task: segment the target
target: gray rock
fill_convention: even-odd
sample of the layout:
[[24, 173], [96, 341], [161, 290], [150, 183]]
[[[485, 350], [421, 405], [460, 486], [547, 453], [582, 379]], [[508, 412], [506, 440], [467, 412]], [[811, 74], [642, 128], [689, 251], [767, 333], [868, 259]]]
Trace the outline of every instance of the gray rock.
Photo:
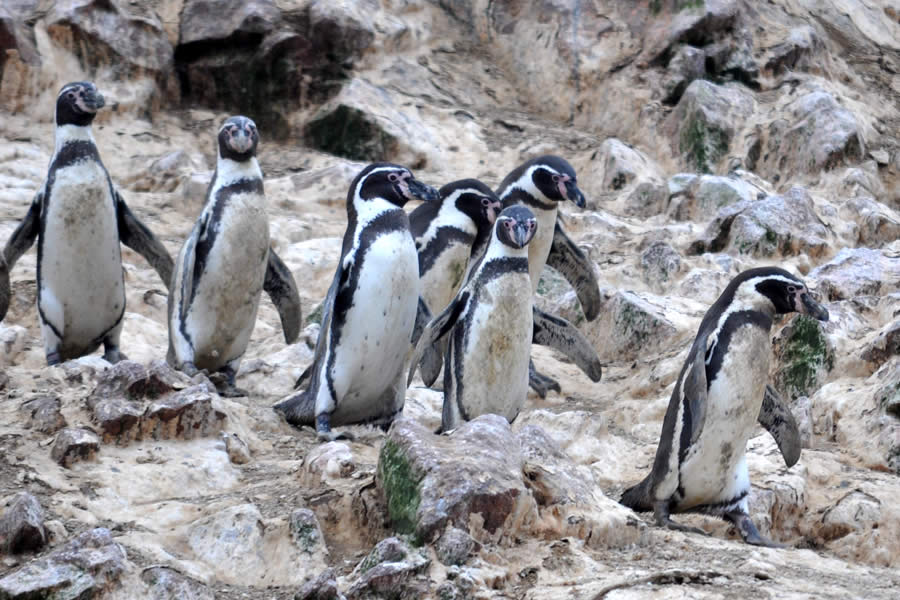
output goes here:
[[140, 421], [145, 410], [143, 402], [130, 400], [123, 398], [110, 398], [98, 400], [92, 403], [92, 420], [97, 426], [103, 438], [103, 442], [124, 445], [140, 437]]
[[771, 48], [764, 64], [764, 68], [777, 76], [787, 71], [807, 71], [811, 65], [811, 59], [819, 52], [824, 49], [824, 45], [812, 26], [804, 25], [790, 30], [784, 41]]
[[322, 552], [327, 554], [327, 548], [325, 544], [325, 540], [318, 519], [313, 511], [305, 508], [300, 508], [293, 511], [290, 516], [289, 525], [290, 533], [295, 545], [302, 551], [308, 553]]
[[814, 433], [813, 426], [812, 402], [808, 396], [798, 396], [791, 404], [790, 408], [798, 428], [802, 448], [811, 448]]
[[[29, 26], [25, 21], [30, 15], [28, 10], [16, 10], [16, 5], [8, 6], [4, 4], [0, 9], [0, 52], [5, 54], [13, 50], [24, 63], [34, 66], [39, 65], [41, 61], [37, 48], [33, 27]], [[0, 61], [0, 75], [2, 75], [6, 58]], [[37, 7], [37, 1], [32, 9]]]
[[0, 598], [11, 600], [27, 600], [36, 598], [81, 599], [93, 598], [114, 586], [126, 570], [127, 558], [123, 547], [114, 542], [109, 530], [104, 528], [97, 528], [80, 534], [57, 551], [28, 563], [0, 579]]
[[641, 254], [640, 261], [642, 279], [649, 285], [659, 291], [667, 288], [675, 278], [681, 269], [682, 262], [680, 254], [670, 245], [661, 241], [657, 241], [650, 244]]
[[805, 315], [793, 315], [784, 327], [773, 336], [773, 361], [770, 368], [774, 373], [775, 387], [787, 398], [796, 398], [802, 396], [812, 396], [824, 382], [827, 375], [834, 367], [835, 353], [833, 343], [827, 338], [819, 321]]
[[47, 434], [52, 434], [67, 426], [67, 422], [61, 413], [61, 406], [60, 399], [55, 396], [50, 396], [43, 395], [29, 399], [23, 403], [22, 408], [28, 413], [31, 427], [35, 430]]
[[149, 588], [145, 597], [149, 600], [215, 600], [215, 595], [211, 589], [201, 582], [187, 576], [170, 567], [162, 566], [154, 566], [142, 570], [141, 579]]
[[699, 177], [688, 174], [680, 174], [672, 177], [667, 185], [669, 195], [667, 213], [678, 220], [702, 221], [723, 208], [741, 202], [748, 202], [756, 199], [751, 187], [741, 179], [730, 176], [703, 175]]
[[435, 551], [439, 561], [446, 566], [463, 565], [468, 559], [470, 554], [475, 548], [476, 544], [475, 540], [464, 531], [454, 527], [448, 527], [435, 544]]
[[863, 246], [875, 248], [889, 244], [900, 238], [900, 216], [893, 210], [872, 198], [863, 196], [850, 199], [841, 206], [841, 215], [857, 223], [858, 227], [858, 243]]
[[356, 568], [351, 576], [355, 581], [351, 584], [346, 593], [347, 600], [364, 600], [381, 598], [414, 599], [423, 597], [428, 588], [428, 579], [417, 579], [416, 575], [424, 573], [430, 564], [430, 560], [420, 552], [410, 547], [398, 538], [388, 538], [378, 543], [372, 551]]
[[81, 428], [65, 428], [58, 433], [51, 452], [51, 458], [62, 466], [67, 467], [71, 466], [74, 462], [86, 460], [93, 460], [100, 447], [100, 439], [96, 434], [89, 430]]
[[179, 45], [203, 42], [207, 43], [245, 36], [262, 35], [272, 32], [281, 21], [281, 13], [273, 0], [254, 0], [247, 2], [219, 2], [208, 0], [189, 0], [184, 3], [179, 32]]
[[154, 401], [147, 408], [141, 420], [141, 436], [156, 439], [191, 439], [210, 436], [219, 432], [223, 427], [226, 415], [213, 405], [213, 396], [205, 385], [198, 385], [183, 390], [165, 398]]
[[230, 460], [234, 464], [246, 464], [252, 459], [249, 447], [237, 434], [228, 432], [222, 432], [221, 436], [225, 444], [226, 450]]
[[325, 570], [312, 580], [303, 585], [299, 591], [294, 595], [294, 600], [340, 600], [344, 598], [338, 589], [337, 579], [337, 575], [334, 569], [329, 568]]
[[479, 541], [493, 540], [512, 535], [535, 516], [535, 503], [522, 481], [522, 458], [516, 441], [505, 418], [495, 415], [484, 415], [464, 424], [448, 436], [437, 436], [420, 425], [407, 419], [396, 420], [381, 448], [375, 482], [384, 493], [391, 522], [396, 532], [413, 534], [415, 539], [426, 543], [434, 541], [448, 524], [463, 529]]
[[48, 538], [43, 524], [44, 518], [44, 511], [39, 502], [31, 493], [21, 492], [14, 496], [8, 501], [0, 519], [0, 547], [7, 553], [13, 554], [38, 550], [46, 544]]
[[900, 320], [891, 323], [880, 330], [876, 338], [867, 344], [864, 348], [861, 354], [861, 358], [866, 361], [874, 363], [876, 367], [879, 367], [891, 357], [900, 355]]
[[261, 550], [265, 528], [262, 517], [257, 507], [252, 504], [242, 504], [225, 509], [191, 524], [188, 534], [188, 545], [197, 557], [208, 564], [214, 565], [218, 571], [230, 571], [236, 574], [251, 568], [262, 568], [263, 558]]
[[859, 490], [854, 490], [845, 495], [833, 505], [827, 509], [822, 518], [822, 526], [819, 533], [828, 541], [845, 536], [854, 531], [870, 530], [881, 521], [881, 502], [878, 498]]
[[886, 249], [878, 250], [863, 248], [844, 248], [830, 261], [812, 270], [807, 276], [808, 280], [817, 282], [818, 288], [828, 300], [842, 300], [865, 296], [884, 294], [900, 290], [900, 255]]
[[631, 146], [615, 138], [608, 138], [603, 141], [598, 150], [598, 158], [603, 168], [602, 186], [604, 190], [620, 190], [628, 186], [645, 173], [651, 167], [650, 160], [642, 153]]
[[582, 331], [597, 349], [601, 360], [616, 361], [628, 361], [647, 356], [665, 347], [677, 332], [675, 325], [665, 316], [664, 311], [631, 291], [619, 290], [614, 293], [610, 299], [605, 302], [599, 318], [581, 326]]
[[88, 400], [88, 407], [92, 408], [92, 403], [102, 399], [117, 398], [125, 398], [129, 400], [137, 400], [147, 398], [156, 398], [177, 389], [183, 389], [189, 385], [187, 377], [171, 368], [163, 361], [155, 361], [148, 367], [134, 361], [123, 360], [104, 371], [99, 376], [96, 386]]
[[692, 244], [692, 251], [698, 253], [727, 251], [739, 254], [750, 254], [757, 257], [786, 256], [804, 253], [812, 257], [822, 256], [828, 249], [828, 231], [815, 213], [812, 199], [806, 189], [794, 186], [783, 196], [769, 196], [762, 200], [743, 201], [721, 208], [706, 229], [703, 238]]
[[628, 196], [625, 202], [625, 210], [627, 214], [640, 217], [650, 217], [654, 215], [660, 214], [664, 211], [668, 195], [668, 189], [665, 183], [658, 181], [645, 181], [638, 184], [631, 192]]
[[699, 172], [705, 173], [715, 171], [718, 163], [726, 154], [739, 125], [755, 111], [755, 100], [740, 86], [721, 86], [706, 80], [696, 80], [689, 85], [675, 109], [668, 118], [665, 127], [671, 136], [673, 149], [681, 156], [684, 164]]
[[678, 103], [688, 85], [694, 81], [703, 78], [706, 73], [706, 55], [703, 50], [689, 45], [682, 45], [677, 48], [666, 69], [662, 84], [663, 98], [664, 103], [673, 105]]
[[192, 162], [188, 154], [183, 150], [178, 149], [153, 160], [148, 164], [135, 165], [134, 169], [127, 177], [120, 180], [122, 185], [133, 191], [142, 192], [162, 192], [171, 193], [190, 177], [192, 170]]

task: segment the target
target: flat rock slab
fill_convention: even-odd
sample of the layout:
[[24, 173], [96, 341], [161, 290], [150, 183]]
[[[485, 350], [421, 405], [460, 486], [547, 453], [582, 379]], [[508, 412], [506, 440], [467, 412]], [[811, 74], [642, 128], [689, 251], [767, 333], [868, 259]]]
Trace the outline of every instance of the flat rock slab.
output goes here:
[[58, 433], [56, 440], [51, 451], [51, 458], [64, 467], [68, 467], [75, 462], [85, 460], [92, 460], [100, 447], [100, 438], [90, 430], [79, 428], [65, 428]]
[[104, 528], [97, 528], [83, 533], [66, 544], [63, 548], [48, 555], [30, 562], [0, 579], [0, 600], [29, 600], [38, 598], [81, 599], [93, 598], [116, 583], [125, 570], [127, 557], [123, 547], [113, 541], [110, 531]]

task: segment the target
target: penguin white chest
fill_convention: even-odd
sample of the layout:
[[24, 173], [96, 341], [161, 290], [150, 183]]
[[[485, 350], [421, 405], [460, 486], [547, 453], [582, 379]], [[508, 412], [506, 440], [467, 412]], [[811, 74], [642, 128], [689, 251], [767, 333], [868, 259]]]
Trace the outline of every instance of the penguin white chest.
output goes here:
[[528, 367], [533, 326], [531, 281], [527, 273], [522, 272], [506, 274], [487, 283], [481, 291], [467, 328], [461, 369], [457, 368], [462, 377], [461, 385], [457, 386], [460, 399], [469, 419], [482, 414], [499, 414], [511, 421], [516, 417], [527, 395], [528, 383]]
[[436, 258], [432, 268], [427, 271], [421, 280], [422, 296], [433, 315], [439, 314], [453, 299], [464, 282], [471, 250], [471, 245], [461, 242], [449, 244], [440, 255]]
[[351, 305], [345, 315], [345, 319], [335, 343], [332, 376], [341, 415], [352, 415], [360, 420], [382, 412], [375, 401], [400, 378], [411, 344], [411, 337], [417, 311], [419, 294], [418, 259], [412, 238], [408, 231], [393, 231], [380, 235], [372, 242], [363, 256]]
[[552, 244], [558, 210], [555, 206], [552, 210], [545, 210], [535, 207], [531, 207], [538, 221], [537, 229], [532, 240], [528, 244], [529, 273], [532, 285], [532, 292], [536, 292]]
[[115, 202], [107, 175], [101, 164], [92, 160], [85, 160], [57, 170], [45, 200], [45, 220], [40, 245], [40, 293], [38, 303], [46, 319], [61, 333], [64, 347], [77, 347], [102, 335], [117, 323], [124, 311], [125, 299]]
[[746, 443], [755, 429], [765, 390], [771, 351], [767, 330], [746, 324], [732, 335], [720, 369], [709, 387], [703, 429], [697, 440], [690, 448], [680, 469], [681, 483], [686, 495], [680, 504], [681, 509], [699, 505], [730, 501], [747, 492], [750, 485], [745, 459]]
[[[211, 225], [217, 232], [205, 258], [206, 264], [193, 295], [186, 319], [186, 329], [191, 334], [194, 350], [194, 362], [198, 368], [219, 369], [226, 363], [243, 355], [254, 327], [265, 275], [269, 248], [269, 229], [264, 197], [258, 194], [238, 194], [230, 196], [217, 224]], [[185, 277], [192, 277], [192, 273], [184, 273]]]

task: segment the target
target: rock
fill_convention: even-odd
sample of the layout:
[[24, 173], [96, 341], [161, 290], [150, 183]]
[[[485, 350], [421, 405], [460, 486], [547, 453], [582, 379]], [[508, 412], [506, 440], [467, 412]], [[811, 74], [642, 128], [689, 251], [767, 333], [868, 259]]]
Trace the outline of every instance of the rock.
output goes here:
[[141, 579], [148, 587], [145, 597], [149, 600], [215, 600], [215, 595], [211, 589], [199, 581], [187, 576], [172, 568], [164, 566], [153, 566], [142, 570]]
[[682, 45], [677, 48], [666, 69], [666, 73], [662, 81], [663, 103], [671, 105], [677, 104], [689, 84], [696, 80], [703, 78], [706, 73], [706, 55], [704, 51], [689, 45]]
[[871, 530], [873, 526], [877, 527], [881, 520], [881, 501], [875, 497], [859, 490], [854, 490], [844, 496], [826, 511], [822, 518], [822, 527], [819, 533], [828, 541], [843, 537], [854, 531]]
[[156, 398], [177, 389], [183, 389], [189, 385], [186, 376], [174, 370], [162, 361], [154, 361], [149, 368], [135, 361], [123, 360], [102, 372], [88, 401], [89, 407], [99, 399], [118, 398], [123, 397], [129, 400], [137, 400], [147, 398]]
[[621, 290], [614, 293], [610, 299], [605, 302], [599, 318], [581, 326], [582, 331], [597, 349], [601, 360], [616, 361], [630, 361], [639, 357], [644, 358], [665, 347], [677, 331], [675, 326], [666, 316], [663, 310], [635, 293], [627, 290]]
[[773, 361], [771, 366], [775, 385], [785, 398], [796, 398], [800, 396], [811, 396], [824, 382], [825, 377], [834, 368], [835, 354], [833, 344], [829, 342], [819, 321], [805, 315], [793, 315], [789, 321], [774, 337]]
[[114, 542], [109, 529], [98, 528], [84, 532], [53, 553], [31, 561], [0, 579], [0, 598], [12, 600], [24, 600], [32, 598], [51, 598], [70, 599], [93, 598], [115, 586], [127, 568], [127, 556], [122, 546]]
[[218, 573], [226, 572], [231, 573], [231, 577], [240, 579], [241, 574], [253, 569], [262, 569], [264, 560], [261, 551], [265, 529], [262, 516], [254, 504], [243, 504], [227, 508], [191, 524], [188, 534], [187, 543], [197, 558], [214, 567]]
[[112, 398], [97, 401], [93, 403], [92, 412], [92, 420], [100, 430], [104, 442], [108, 443], [112, 442], [124, 445], [140, 437], [140, 421], [144, 412], [143, 402], [133, 401], [123, 398]]
[[709, 175], [697, 176], [689, 174], [677, 174], [668, 181], [668, 207], [666, 212], [677, 220], [703, 221], [724, 207], [743, 202], [749, 202], [756, 198], [750, 185], [737, 177], [727, 176], [728, 177]]
[[141, 436], [157, 439], [191, 439], [210, 436], [222, 429], [227, 415], [213, 405], [213, 396], [205, 385], [197, 385], [178, 392], [168, 397], [154, 401], [147, 408], [141, 420]]
[[481, 542], [494, 541], [513, 536], [535, 518], [536, 505], [521, 479], [522, 457], [517, 451], [517, 444], [505, 418], [494, 415], [483, 415], [463, 425], [448, 436], [437, 436], [416, 423], [406, 419], [400, 419], [394, 422], [381, 448], [375, 481], [385, 497], [392, 525], [398, 533], [413, 534], [415, 540], [426, 543], [434, 541], [448, 524], [462, 529]]
[[662, 213], [664, 209], [668, 195], [668, 191], [665, 183], [658, 181], [646, 181], [638, 184], [628, 196], [625, 202], [625, 210], [626, 214], [640, 217], [650, 217]]
[[17, 554], [23, 552], [38, 550], [47, 543], [47, 534], [43, 526], [44, 517], [44, 511], [39, 502], [31, 493], [21, 492], [14, 496], [8, 501], [0, 519], [0, 549], [9, 554]]
[[812, 65], [810, 59], [824, 48], [824, 44], [816, 33], [814, 28], [808, 25], [804, 25], [790, 30], [785, 40], [770, 49], [763, 67], [777, 76], [787, 71], [808, 71]]
[[48, 434], [52, 434], [68, 425], [60, 410], [61, 406], [60, 399], [55, 396], [48, 396], [42, 395], [25, 401], [22, 406], [23, 410], [29, 414], [30, 424], [33, 429], [42, 433]]
[[0, 323], [0, 367], [11, 366], [22, 351], [23, 351], [27, 337], [27, 330], [23, 327], [17, 325], [11, 326], [6, 326]]
[[436, 542], [435, 547], [435, 551], [438, 558], [441, 563], [447, 566], [462, 565], [468, 560], [469, 556], [476, 546], [476, 542], [466, 532], [454, 527], [448, 527]]
[[894, 356], [900, 355], [900, 319], [888, 325], [881, 330], [874, 339], [865, 346], [861, 354], [861, 358], [865, 361], [875, 363], [876, 368], [881, 366], [885, 361]]
[[58, 433], [51, 452], [51, 458], [64, 467], [69, 467], [75, 462], [85, 460], [93, 460], [100, 447], [100, 439], [96, 434], [89, 430], [81, 428], [65, 428]]
[[858, 241], [859, 245], [875, 248], [889, 244], [900, 238], [900, 214], [870, 197], [861, 196], [853, 198], [847, 201], [841, 206], [840, 213], [842, 217], [856, 222], [858, 226]]
[[246, 464], [252, 459], [249, 447], [237, 434], [222, 431], [221, 436], [225, 444], [226, 450], [230, 460], [234, 464]]
[[726, 80], [730, 79], [741, 83], [752, 89], [759, 89], [759, 68], [754, 57], [752, 36], [745, 31], [738, 32], [734, 31], [731, 35], [705, 47], [704, 48], [706, 72], [718, 80]]
[[814, 434], [813, 428], [812, 405], [809, 397], [805, 396], [798, 396], [791, 404], [790, 408], [798, 428], [801, 442], [801, 448], [808, 448], [812, 447], [813, 434]]
[[425, 572], [431, 561], [420, 552], [410, 547], [398, 538], [388, 538], [378, 543], [372, 551], [356, 568], [351, 576], [357, 580], [346, 591], [347, 600], [356, 600], [384, 598], [396, 598], [400, 600], [420, 598], [427, 592], [428, 580], [417, 580], [416, 575]]
[[889, 152], [883, 149], [869, 151], [869, 154], [879, 165], [884, 166], [888, 165], [890, 162], [890, 156]]
[[812, 270], [807, 276], [808, 280], [817, 282], [818, 288], [827, 299], [832, 301], [856, 298], [860, 296], [881, 295], [900, 290], [900, 254], [887, 249], [877, 250], [865, 248], [842, 248], [832, 260]]
[[303, 585], [301, 589], [295, 594], [294, 600], [341, 600], [343, 597], [338, 590], [337, 577], [336, 573], [334, 569], [328, 568], [318, 575], [317, 577]]
[[667, 120], [666, 129], [671, 135], [673, 150], [678, 152], [684, 163], [699, 172], [706, 173], [714, 171], [720, 159], [725, 156], [736, 133], [736, 125], [742, 123], [755, 111], [755, 100], [739, 86], [721, 86], [705, 80], [696, 80], [688, 86], [677, 106]]
[[290, 516], [289, 527], [294, 544], [302, 551], [310, 554], [318, 552], [328, 553], [323, 534], [317, 518], [314, 512], [308, 509], [302, 508], [293, 511]]
[[633, 147], [615, 138], [607, 138], [599, 147], [597, 160], [601, 163], [603, 171], [602, 186], [604, 190], [620, 190], [630, 185], [649, 171], [655, 173], [659, 170], [647, 156]]
[[666, 242], [657, 241], [650, 244], [641, 254], [640, 263], [642, 278], [647, 284], [658, 291], [662, 291], [668, 288], [679, 272], [682, 264], [680, 254]]
[[728, 251], [739, 254], [750, 254], [757, 257], [786, 256], [804, 253], [811, 257], [822, 256], [828, 249], [828, 232], [815, 212], [812, 199], [807, 190], [799, 187], [793, 187], [783, 196], [770, 196], [758, 201], [744, 201], [721, 208], [707, 227], [703, 238], [693, 243], [691, 249], [694, 253]]
[[192, 175], [192, 162], [186, 151], [178, 149], [153, 160], [148, 165], [136, 169], [127, 177], [119, 181], [121, 185], [135, 192], [163, 192], [172, 193]]
[[215, 2], [208, 0], [186, 0], [181, 15], [179, 46], [203, 42], [207, 43], [226, 40], [230, 38], [237, 40], [254, 36], [262, 36], [274, 30], [281, 23], [281, 13], [273, 0], [254, 0], [247, 2]]
[[720, 0], [700, 3], [651, 3], [650, 10], [656, 17], [656, 22], [652, 24], [654, 28], [647, 36], [643, 56], [650, 62], [660, 62], [668, 55], [673, 53], [672, 49], [682, 43], [703, 47], [713, 42], [732, 30], [736, 23], [740, 12], [740, 6], [734, 0]]

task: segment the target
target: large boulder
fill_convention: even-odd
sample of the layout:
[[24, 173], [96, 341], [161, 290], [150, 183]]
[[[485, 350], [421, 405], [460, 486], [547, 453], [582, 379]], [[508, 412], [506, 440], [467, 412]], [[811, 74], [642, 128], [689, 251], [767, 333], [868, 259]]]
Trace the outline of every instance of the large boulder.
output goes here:
[[752, 186], [740, 178], [733, 176], [697, 175], [684, 173], [675, 175], [668, 180], [668, 204], [666, 212], [677, 220], [702, 221], [726, 206], [755, 199], [757, 195]]
[[817, 282], [819, 289], [828, 300], [849, 300], [864, 296], [874, 296], [900, 291], [900, 245], [896, 242], [889, 247], [879, 250], [864, 248], [844, 248], [830, 261], [812, 270], [807, 276], [809, 280]]
[[44, 527], [44, 510], [39, 502], [32, 494], [25, 492], [19, 492], [8, 501], [0, 516], [0, 547], [4, 552], [12, 554], [27, 551], [36, 551], [46, 544], [48, 535]]

